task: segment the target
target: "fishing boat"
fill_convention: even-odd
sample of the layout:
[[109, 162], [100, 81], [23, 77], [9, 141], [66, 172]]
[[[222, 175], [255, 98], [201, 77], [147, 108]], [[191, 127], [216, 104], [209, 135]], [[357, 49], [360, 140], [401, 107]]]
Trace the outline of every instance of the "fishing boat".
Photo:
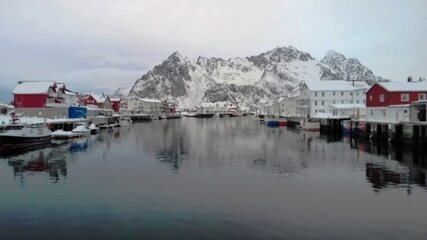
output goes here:
[[288, 122], [286, 117], [280, 116], [279, 119], [279, 126], [282, 127], [283, 127], [287, 126]]
[[0, 151], [10, 151], [34, 147], [35, 146], [46, 144], [49, 144], [51, 139], [51, 131], [47, 126], [43, 119], [37, 118], [19, 118], [13, 113], [10, 115], [1, 115], [0, 120]]
[[269, 127], [279, 127], [279, 118], [277, 117], [271, 116], [267, 116], [269, 117], [266, 117], [264, 121], [265, 121], [266, 125]]

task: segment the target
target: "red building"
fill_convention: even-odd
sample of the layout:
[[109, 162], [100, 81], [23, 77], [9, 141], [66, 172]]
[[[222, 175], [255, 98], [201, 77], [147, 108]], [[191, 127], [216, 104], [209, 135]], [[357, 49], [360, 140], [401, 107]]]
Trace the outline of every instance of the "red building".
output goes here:
[[416, 82], [392, 82], [376, 83], [367, 91], [366, 96], [366, 107], [384, 107], [394, 105], [400, 105], [409, 104], [414, 101], [425, 100], [427, 99], [427, 81]]
[[120, 107], [121, 99], [117, 98], [112, 98], [110, 99], [111, 101], [112, 107], [115, 112], [119, 112], [120, 111]]
[[52, 81], [19, 81], [12, 92], [14, 96], [13, 104], [15, 108], [44, 108], [47, 104], [51, 103], [55, 103], [58, 101], [57, 98], [56, 87], [57, 89], [56, 83]]
[[98, 103], [95, 98], [91, 95], [82, 95], [84, 96], [79, 96], [78, 101], [79, 104], [84, 106], [93, 105], [97, 106], [98, 104]]

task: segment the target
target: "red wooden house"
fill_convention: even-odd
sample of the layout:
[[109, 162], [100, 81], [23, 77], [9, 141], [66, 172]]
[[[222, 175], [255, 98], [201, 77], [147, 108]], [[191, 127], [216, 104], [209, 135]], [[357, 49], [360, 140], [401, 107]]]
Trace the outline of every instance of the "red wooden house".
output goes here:
[[110, 99], [111, 101], [112, 107], [115, 112], [119, 112], [120, 111], [120, 107], [121, 99], [119, 98], [112, 98]]
[[392, 105], [396, 105], [409, 104], [412, 102], [422, 100], [426, 100], [427, 92], [427, 81], [420, 82], [393, 82], [377, 83], [372, 86], [366, 93], [366, 107], [384, 107]]
[[377, 122], [379, 121], [384, 122], [393, 122], [410, 121], [410, 107], [413, 102], [424, 101], [427, 99], [427, 81], [419, 81], [417, 82], [387, 82], [374, 84], [366, 93], [367, 120]]
[[13, 96], [14, 94], [13, 100], [13, 104], [15, 108], [44, 108], [47, 104], [52, 103], [57, 103], [56, 83], [52, 81], [19, 81], [12, 92]]
[[84, 96], [79, 96], [78, 101], [79, 104], [85, 106], [92, 105], [97, 106], [98, 104], [98, 103], [95, 98], [91, 95], [82, 95]]

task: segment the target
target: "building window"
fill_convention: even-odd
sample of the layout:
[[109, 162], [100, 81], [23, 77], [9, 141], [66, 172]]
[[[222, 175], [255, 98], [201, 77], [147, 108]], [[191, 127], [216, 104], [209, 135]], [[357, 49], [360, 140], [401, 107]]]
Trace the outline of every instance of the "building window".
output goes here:
[[384, 102], [385, 98], [384, 94], [381, 94], [379, 97], [379, 101], [382, 102]]
[[369, 97], [369, 100], [372, 100], [373, 96], [371, 94]]
[[333, 100], [333, 104], [337, 103], [335, 102], [337, 101]]
[[344, 104], [344, 100], [341, 100], [341, 104]]
[[357, 105], [359, 102], [359, 100], [356, 100]]
[[405, 93], [406, 94], [401, 94], [401, 101], [405, 102], [409, 101], [409, 94]]
[[371, 118], [373, 115], [373, 110], [371, 108], [370, 112]]
[[323, 93], [322, 91], [322, 97], [326, 96], [325, 95], [324, 91]]
[[324, 101], [322, 99], [322, 105], [324, 105]]
[[336, 93], [333, 91], [333, 95], [334, 97]]
[[343, 90], [342, 92], [341, 90], [341, 96], [345, 95], [344, 94]]
[[314, 105], [317, 105], [317, 101], [318, 100], [314, 101]]
[[383, 117], [386, 117], [386, 110], [384, 109], [382, 109], [383, 115]]
[[418, 95], [418, 100], [427, 100], [427, 98], [426, 93], [422, 93]]
[[317, 92], [315, 92], [315, 97], [317, 97]]

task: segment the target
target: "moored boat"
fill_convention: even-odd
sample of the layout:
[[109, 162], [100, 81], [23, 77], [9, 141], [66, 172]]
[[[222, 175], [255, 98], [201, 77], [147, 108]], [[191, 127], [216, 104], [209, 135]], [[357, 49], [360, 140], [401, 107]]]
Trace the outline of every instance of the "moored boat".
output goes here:
[[45, 123], [42, 119], [19, 119], [13, 114], [10, 116], [2, 116], [0, 123], [0, 151], [10, 151], [22, 149], [50, 143], [51, 137], [51, 132]]
[[52, 138], [59, 138], [63, 139], [79, 137], [91, 134], [91, 129], [87, 127], [85, 123], [78, 123], [76, 127], [73, 130], [69, 131], [65, 131], [61, 129], [54, 131], [51, 135]]
[[284, 127], [287, 126], [288, 120], [287, 122], [287, 118], [283, 117], [279, 117], [278, 122], [279, 120], [279, 125], [280, 127]]

